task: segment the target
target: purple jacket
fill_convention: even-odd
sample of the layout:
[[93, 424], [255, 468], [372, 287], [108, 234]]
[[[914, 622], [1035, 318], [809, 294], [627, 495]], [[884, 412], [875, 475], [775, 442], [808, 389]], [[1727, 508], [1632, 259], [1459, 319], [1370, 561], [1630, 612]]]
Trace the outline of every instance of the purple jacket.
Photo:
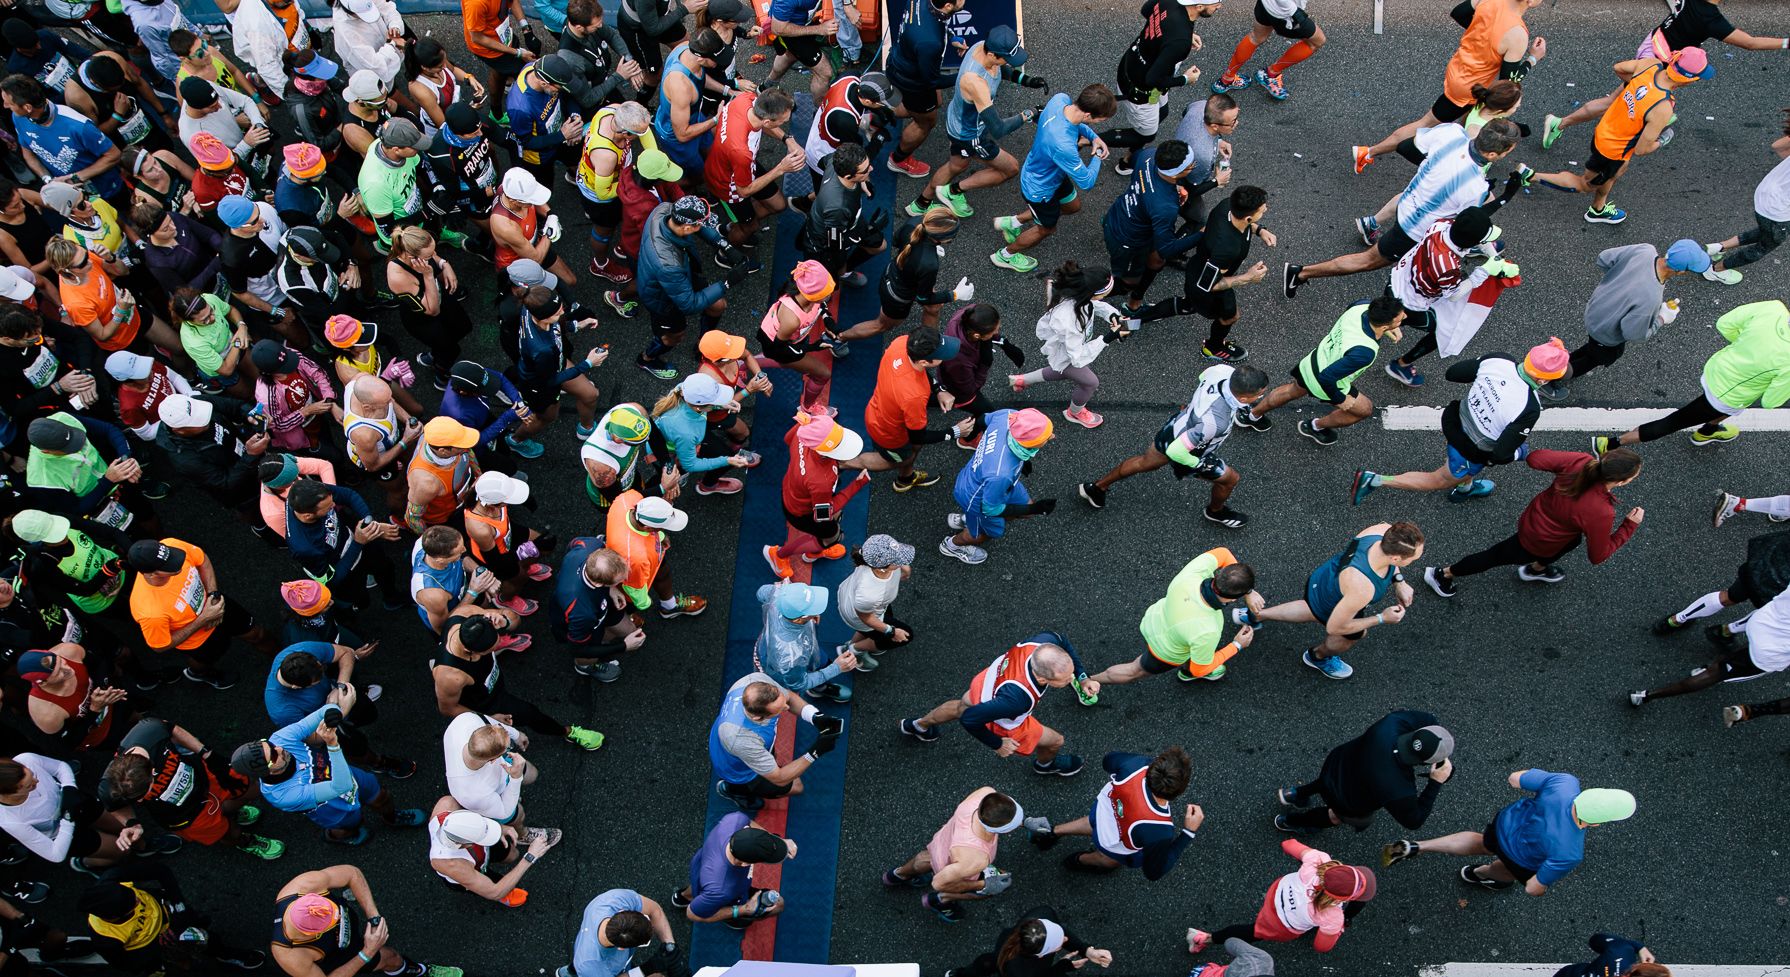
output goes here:
[[951, 316], [944, 329], [944, 335], [961, 339], [961, 345], [958, 355], [940, 365], [938, 369], [939, 384], [960, 402], [965, 402], [976, 396], [986, 381], [991, 367], [993, 352], [992, 344], [979, 343], [966, 334], [963, 324], [964, 316], [975, 306], [967, 305]]

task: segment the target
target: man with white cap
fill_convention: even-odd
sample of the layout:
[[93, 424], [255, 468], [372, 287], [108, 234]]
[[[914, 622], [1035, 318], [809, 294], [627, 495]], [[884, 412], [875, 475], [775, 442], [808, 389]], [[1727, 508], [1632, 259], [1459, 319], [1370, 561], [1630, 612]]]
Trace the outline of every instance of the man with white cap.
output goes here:
[[855, 652], [847, 647], [829, 662], [823, 656], [816, 627], [828, 604], [827, 588], [794, 581], [780, 581], [761, 586], [755, 594], [762, 607], [763, 627], [754, 647], [754, 661], [782, 687], [814, 699], [843, 703], [851, 701], [851, 690], [836, 682], [842, 674], [856, 669], [858, 662]]
[[1418, 842], [1400, 841], [1384, 850], [1381, 863], [1388, 866], [1428, 851], [1458, 855], [1494, 855], [1490, 864], [1461, 867], [1461, 882], [1498, 891], [1520, 881], [1530, 896], [1541, 896], [1582, 862], [1585, 830], [1593, 826], [1625, 820], [1635, 814], [1636, 800], [1629, 791], [1610, 788], [1581, 789], [1579, 780], [1571, 775], [1532, 768], [1513, 772], [1508, 779], [1513, 788], [1534, 794], [1504, 807], [1482, 832], [1466, 831]]
[[[194, 390], [185, 377], [169, 369], [166, 364], [152, 357], [128, 351], [118, 351], [108, 355], [104, 368], [116, 383], [115, 404], [120, 420], [132, 433], [145, 442], [153, 442], [159, 429], [159, 404], [170, 395], [192, 395]], [[0, 268], [0, 283], [11, 277]]]
[[367, 151], [358, 173], [357, 184], [363, 212], [373, 221], [377, 234], [377, 248], [382, 254], [390, 251], [393, 230], [400, 225], [420, 223], [424, 205], [425, 189], [417, 174], [423, 136], [416, 124], [402, 117], [394, 117], [379, 127], [378, 139]]
[[657, 603], [660, 618], [701, 615], [708, 603], [704, 597], [675, 593], [669, 572], [662, 565], [671, 543], [670, 534], [683, 530], [688, 525], [688, 515], [662, 497], [643, 497], [639, 491], [629, 490], [619, 494], [611, 502], [606, 520], [605, 546], [622, 556], [628, 565], [628, 574], [620, 586], [636, 609], [642, 611]]
[[502, 825], [488, 817], [464, 809], [451, 797], [443, 797], [435, 806], [428, 821], [430, 868], [453, 888], [460, 889], [513, 909], [527, 903], [527, 891], [520, 887], [521, 877], [562, 838], [558, 829], [529, 828], [525, 833]]
[[[1274, 817], [1274, 826], [1283, 831], [1322, 830], [1342, 823], [1364, 832], [1378, 810], [1384, 810], [1407, 829], [1416, 830], [1428, 819], [1441, 788], [1454, 771], [1450, 758], [1455, 745], [1453, 736], [1432, 713], [1414, 710], [1399, 710], [1380, 718], [1359, 736], [1330, 750], [1317, 777], [1310, 782], [1281, 788], [1276, 795], [1281, 804], [1295, 811]], [[1315, 798], [1324, 802], [1316, 807], [1306, 807]]]
[[883, 872], [882, 881], [886, 887], [929, 887], [920, 902], [948, 922], [959, 922], [965, 917], [960, 902], [999, 895], [1012, 885], [1012, 873], [999, 871], [993, 864], [1000, 838], [1022, 827], [1025, 812], [1016, 800], [985, 785], [973, 791], [961, 802], [925, 848], [903, 864]]
[[[756, 670], [735, 681], [725, 695], [710, 731], [708, 744], [710, 761], [718, 777], [714, 790], [749, 813], [762, 808], [766, 800], [801, 794], [804, 788], [799, 776], [833, 749], [844, 728], [843, 720], [823, 714], [796, 693], [781, 687], [771, 675]], [[779, 719], [786, 713], [815, 727], [819, 736], [806, 752], [781, 765], [773, 754]]]
[[553, 571], [548, 559], [555, 542], [525, 524], [523, 505], [529, 501], [530, 487], [528, 481], [490, 470], [479, 475], [474, 483], [473, 504], [463, 514], [469, 548], [475, 560], [492, 572], [500, 582], [500, 602], [506, 606], [528, 582], [549, 580]]
[[404, 520], [413, 532], [420, 533], [435, 525], [463, 526], [461, 507], [472, 494], [472, 487], [481, 472], [472, 451], [479, 443], [478, 432], [448, 417], [435, 417], [423, 426], [421, 440], [406, 466], [407, 492]]
[[270, 437], [256, 425], [259, 415], [252, 415], [252, 405], [236, 398], [207, 399], [180, 394], [165, 397], [157, 407], [161, 428], [156, 437], [156, 445], [169, 461], [170, 471], [186, 484], [201, 489], [222, 505], [257, 523], [259, 483], [255, 472], [270, 443]]
[[551, 189], [527, 168], [516, 166], [504, 172], [498, 194], [489, 216], [489, 229], [496, 246], [496, 264], [501, 271], [520, 259], [533, 260], [567, 286], [577, 285], [577, 277], [553, 246], [562, 233], [559, 217], [550, 213]]

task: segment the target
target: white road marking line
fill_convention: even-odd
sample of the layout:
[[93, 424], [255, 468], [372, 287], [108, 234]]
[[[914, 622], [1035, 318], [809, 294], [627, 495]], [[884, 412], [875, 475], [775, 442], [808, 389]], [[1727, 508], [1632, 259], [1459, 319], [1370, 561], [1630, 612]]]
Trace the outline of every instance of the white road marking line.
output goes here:
[[[1549, 977], [1566, 965], [1550, 963], [1510, 963], [1452, 962], [1440, 965], [1421, 968], [1418, 977]], [[1674, 977], [1787, 977], [1790, 973], [1790, 965], [1700, 965], [1671, 962], [1669, 965]]]
[[[1543, 407], [1535, 431], [1623, 432], [1646, 422], [1664, 417], [1676, 408], [1633, 408]], [[1398, 431], [1440, 431], [1443, 408], [1414, 406], [1388, 406], [1381, 410], [1383, 429]], [[1750, 409], [1729, 420], [1744, 431], [1790, 431], [1790, 409]]]

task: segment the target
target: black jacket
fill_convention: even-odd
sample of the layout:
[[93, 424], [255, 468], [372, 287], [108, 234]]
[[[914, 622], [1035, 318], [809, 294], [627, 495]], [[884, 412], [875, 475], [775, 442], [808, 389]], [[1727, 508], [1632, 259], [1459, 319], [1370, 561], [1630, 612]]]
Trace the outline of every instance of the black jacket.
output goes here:
[[239, 399], [223, 397], [203, 397], [213, 408], [213, 420], [204, 434], [196, 437], [179, 436], [166, 424], [160, 425], [155, 443], [166, 455], [173, 471], [184, 483], [201, 489], [228, 508], [254, 503], [259, 492], [255, 469], [261, 458], [242, 449], [238, 440], [248, 423], [251, 405]]

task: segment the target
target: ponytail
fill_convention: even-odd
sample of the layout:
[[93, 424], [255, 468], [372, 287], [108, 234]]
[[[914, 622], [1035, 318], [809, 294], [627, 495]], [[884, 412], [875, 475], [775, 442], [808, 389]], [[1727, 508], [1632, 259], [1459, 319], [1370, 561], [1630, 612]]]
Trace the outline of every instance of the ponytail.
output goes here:
[[959, 228], [959, 220], [949, 206], [941, 204], [934, 204], [925, 211], [920, 220], [916, 222], [908, 239], [902, 245], [894, 260], [897, 265], [905, 270], [909, 256], [913, 248], [930, 236], [941, 236], [953, 234]]
[[661, 396], [654, 404], [650, 412], [650, 418], [659, 418], [683, 402], [682, 394], [679, 388], [675, 387]]
[[1476, 104], [1490, 112], [1501, 113], [1508, 113], [1520, 103], [1522, 96], [1522, 87], [1520, 83], [1510, 79], [1500, 79], [1489, 85], [1474, 85], [1471, 90], [1471, 96]]
[[1566, 484], [1558, 487], [1558, 491], [1566, 497], [1575, 498], [1594, 486], [1622, 482], [1634, 477], [1642, 468], [1642, 459], [1638, 453], [1628, 448], [1616, 448], [1593, 460], [1577, 470]]
[[1007, 967], [1017, 956], [1036, 956], [1043, 948], [1046, 936], [1045, 926], [1038, 918], [1023, 920], [1012, 929], [997, 953], [996, 971], [1004, 977]]

